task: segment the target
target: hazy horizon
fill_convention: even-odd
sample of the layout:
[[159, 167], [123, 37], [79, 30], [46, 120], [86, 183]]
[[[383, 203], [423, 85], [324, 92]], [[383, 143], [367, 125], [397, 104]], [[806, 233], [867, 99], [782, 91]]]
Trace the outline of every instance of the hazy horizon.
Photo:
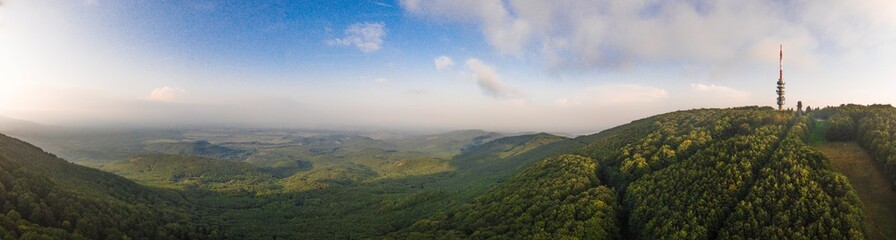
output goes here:
[[794, 108], [798, 100], [811, 107], [836, 106], [842, 103], [889, 104], [894, 101], [896, 43], [896, 1], [698, 1], [676, 2], [650, 1], [450, 1], [444, 0], [263, 2], [219, 1], [170, 1], [166, 2], [5, 0], [0, 7], [0, 116], [59, 126], [177, 127], [225, 126], [267, 128], [439, 131], [470, 129], [507, 132], [591, 133], [657, 114], [684, 109], [775, 105], [775, 83], [778, 77], [778, 46], [783, 44], [787, 105]]

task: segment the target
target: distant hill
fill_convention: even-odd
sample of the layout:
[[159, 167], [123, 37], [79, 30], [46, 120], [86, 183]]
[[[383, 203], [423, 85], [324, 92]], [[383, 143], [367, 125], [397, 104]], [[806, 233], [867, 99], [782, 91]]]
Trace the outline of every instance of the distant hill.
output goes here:
[[561, 141], [567, 140], [567, 138], [543, 133], [536, 134], [506, 137], [485, 143], [469, 146], [465, 149], [464, 153], [452, 161], [460, 167], [467, 167], [482, 164], [492, 159], [490, 156], [496, 157], [500, 159], [504, 159], [529, 152], [540, 147]]
[[133, 155], [150, 152], [144, 149], [144, 142], [162, 139], [174, 139], [179, 138], [181, 133], [177, 130], [161, 129], [111, 129], [89, 128], [77, 128], [46, 126], [39, 126], [31, 128], [17, 128], [9, 130], [3, 132], [20, 139], [22, 139], [69, 161], [87, 163], [100, 163], [124, 160]]
[[419, 136], [403, 136], [380, 140], [364, 136], [343, 134], [294, 137], [290, 143], [273, 146], [261, 146], [244, 161], [260, 167], [276, 176], [284, 178], [283, 184], [289, 185], [288, 189], [304, 190], [348, 182], [344, 181], [328, 181], [334, 179], [352, 179], [352, 182], [388, 178], [425, 175], [454, 170], [451, 159], [466, 149], [490, 142], [502, 135], [496, 133], [477, 130], [469, 130]]
[[189, 239], [222, 237], [219, 230], [208, 222], [203, 222], [186, 211], [186, 201], [176, 193], [151, 189], [112, 174], [72, 164], [43, 151], [29, 144], [4, 135], [0, 135], [0, 201], [5, 201], [0, 210], [0, 234], [3, 238], [36, 239], [120, 239], [124, 238], [143, 239]]
[[396, 146], [396, 150], [413, 151], [422, 152], [434, 155], [434, 157], [443, 158], [447, 159], [459, 153], [468, 149], [491, 141], [506, 136], [499, 133], [480, 130], [462, 130], [443, 133], [418, 136], [410, 136], [383, 140]]
[[174, 155], [196, 156], [210, 158], [226, 160], [233, 160], [242, 161], [254, 151], [228, 147], [210, 143], [204, 140], [188, 141], [159, 141], [158, 140], [145, 142], [143, 149], [147, 152]]
[[283, 235], [291, 238], [308, 239], [378, 238], [389, 233], [411, 225], [416, 221], [455, 209], [507, 181], [515, 174], [545, 158], [571, 152], [581, 147], [579, 143], [567, 138], [545, 134], [535, 134], [502, 138], [479, 145], [453, 157], [449, 162], [453, 170], [430, 174], [383, 178], [357, 184], [343, 185], [298, 193], [303, 200], [295, 215], [287, 215], [295, 218], [293, 223], [298, 229]]
[[126, 161], [108, 164], [103, 166], [104, 170], [155, 186], [184, 187], [192, 187], [227, 193], [250, 192], [268, 192], [280, 189], [271, 175], [263, 173], [253, 166], [246, 163], [213, 159], [191, 156], [152, 154], [133, 156]]
[[44, 129], [52, 127], [50, 126], [41, 124], [29, 121], [22, 120], [6, 117], [4, 116], [0, 116], [0, 131], [8, 132], [13, 131], [18, 131], [30, 129]]

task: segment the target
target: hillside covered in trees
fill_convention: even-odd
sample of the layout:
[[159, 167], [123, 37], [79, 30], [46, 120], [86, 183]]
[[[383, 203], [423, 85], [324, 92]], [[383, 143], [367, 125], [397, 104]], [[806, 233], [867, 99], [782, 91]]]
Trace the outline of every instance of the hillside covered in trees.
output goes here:
[[[577, 152], [594, 160], [598, 165], [596, 175], [603, 181], [588, 181], [592, 189], [615, 189], [617, 197], [602, 196], [588, 202], [622, 206], [621, 211], [603, 207], [600, 215], [615, 214], [616, 218], [604, 219], [605, 223], [591, 226], [588, 238], [697, 239], [767, 239], [786, 238], [831, 239], [865, 239], [860, 202], [845, 177], [833, 171], [825, 158], [816, 150], [807, 145], [809, 118], [766, 108], [747, 107], [735, 109], [709, 109], [674, 112], [636, 121], [592, 136], [584, 136], [577, 139], [587, 144]], [[394, 235], [398, 237], [435, 236], [458, 238], [485, 236], [510, 239], [573, 236], [577, 235], [511, 235], [501, 235], [504, 231], [528, 226], [529, 231], [543, 228], [537, 221], [526, 224], [526, 216], [551, 217], [551, 227], [576, 225], [588, 220], [589, 204], [579, 205], [561, 199], [577, 199], [560, 184], [540, 185], [525, 185], [521, 179], [513, 178], [517, 181], [507, 183], [456, 211], [418, 222], [413, 226]], [[513, 200], [530, 191], [544, 191], [527, 201]], [[534, 165], [522, 174], [551, 168], [544, 165]], [[566, 176], [566, 184], [579, 184], [578, 177]], [[561, 207], [561, 211], [536, 207], [544, 204]], [[480, 218], [492, 219], [493, 225], [482, 224]], [[614, 225], [619, 230], [605, 230]], [[514, 208], [523, 208], [522, 214]], [[544, 164], [557, 160], [545, 160]]]
[[[155, 154], [135, 156], [126, 161], [105, 165], [105, 169], [163, 189], [150, 188], [110, 174], [68, 163], [21, 141], [5, 137], [0, 154], [3, 173], [0, 177], [0, 194], [5, 200], [0, 218], [0, 236], [15, 239], [27, 234], [69, 238], [218, 238], [223, 236], [234, 238], [326, 239], [330, 238], [451, 239], [866, 239], [868, 235], [863, 219], [862, 205], [848, 179], [833, 169], [829, 160], [807, 142], [812, 129], [825, 124], [825, 138], [847, 140], [855, 138], [896, 181], [895, 109], [890, 106], [844, 106], [821, 109], [805, 115], [759, 107], [678, 111], [638, 120], [599, 133], [570, 139], [542, 133], [485, 140], [463, 148], [421, 144], [419, 140], [408, 143], [438, 154], [441, 150], [460, 151], [448, 157], [405, 159], [402, 155], [361, 149], [365, 156], [389, 156], [355, 161], [350, 153], [338, 157], [347, 163], [302, 170], [280, 178], [260, 166], [239, 162], [205, 158]], [[402, 172], [389, 169], [409, 163], [415, 174], [391, 174]], [[412, 152], [414, 147], [397, 144], [399, 151]], [[390, 163], [376, 168], [378, 159]]]
[[216, 224], [204, 220], [189, 212], [190, 204], [176, 192], [148, 188], [118, 176], [66, 162], [29, 144], [0, 134], [0, 198], [2, 202], [0, 218], [0, 239], [175, 239], [222, 238], [223, 234]]
[[619, 208], [612, 189], [602, 186], [596, 175], [598, 164], [591, 159], [575, 155], [562, 155], [541, 161], [513, 177], [510, 181], [452, 212], [438, 216], [430, 220], [421, 220], [412, 226], [389, 237], [396, 239], [451, 239], [464, 238], [487, 239], [495, 238], [504, 239], [518, 239], [529, 238], [552, 239], [583, 238], [601, 236], [606, 239], [620, 237], [616, 221], [617, 212]]
[[822, 109], [812, 115], [827, 121], [827, 128], [825, 132], [825, 138], [840, 140], [855, 140], [872, 155], [873, 159], [879, 163], [890, 178], [892, 188], [896, 191], [896, 108], [889, 105], [873, 105], [869, 106], [855, 105], [844, 105], [842, 106]]

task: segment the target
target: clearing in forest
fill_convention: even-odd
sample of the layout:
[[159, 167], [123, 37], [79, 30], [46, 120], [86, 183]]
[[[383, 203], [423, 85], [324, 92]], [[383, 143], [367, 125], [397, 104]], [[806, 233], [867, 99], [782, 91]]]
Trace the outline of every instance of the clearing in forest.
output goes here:
[[890, 188], [887, 178], [868, 153], [866, 152], [855, 142], [819, 142], [815, 145], [830, 159], [835, 169], [847, 177], [858, 194], [863, 204], [865, 219], [869, 237], [873, 239], [889, 239], [896, 240], [896, 203], [896, 193]]

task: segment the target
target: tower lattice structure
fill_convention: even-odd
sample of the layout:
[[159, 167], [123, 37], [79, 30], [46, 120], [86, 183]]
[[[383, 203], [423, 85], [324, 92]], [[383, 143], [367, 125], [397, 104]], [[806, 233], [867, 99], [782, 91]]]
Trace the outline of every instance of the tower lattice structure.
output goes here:
[[781, 45], [779, 49], [779, 78], [777, 82], [777, 89], [776, 91], [778, 95], [777, 100], [778, 110], [783, 110], [783, 106], [785, 103], [785, 83], [783, 79], [783, 45]]

